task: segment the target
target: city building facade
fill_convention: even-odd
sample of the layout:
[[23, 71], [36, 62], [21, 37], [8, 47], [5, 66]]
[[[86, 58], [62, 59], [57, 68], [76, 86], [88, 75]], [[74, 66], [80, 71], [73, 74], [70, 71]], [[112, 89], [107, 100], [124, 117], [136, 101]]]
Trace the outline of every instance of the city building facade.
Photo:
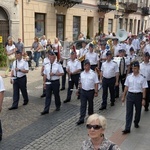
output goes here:
[[149, 27], [150, 27], [150, 0], [118, 0], [116, 4], [116, 0], [54, 0], [5, 0], [0, 3], [0, 34], [3, 38], [3, 43], [9, 35], [13, 36], [14, 40], [17, 40], [18, 37], [22, 38], [22, 39], [26, 46], [31, 46], [35, 36], [42, 37], [40, 36], [44, 35], [53, 42], [55, 37], [59, 37], [60, 40], [64, 40], [66, 38], [71, 41], [73, 40], [77, 40], [81, 31], [85, 37], [88, 35], [88, 37], [93, 38], [96, 33], [104, 32], [104, 33], [108, 34], [108, 32], [115, 32], [119, 29], [124, 28], [127, 32], [131, 32], [133, 34], [137, 34], [141, 30], [143, 31]]

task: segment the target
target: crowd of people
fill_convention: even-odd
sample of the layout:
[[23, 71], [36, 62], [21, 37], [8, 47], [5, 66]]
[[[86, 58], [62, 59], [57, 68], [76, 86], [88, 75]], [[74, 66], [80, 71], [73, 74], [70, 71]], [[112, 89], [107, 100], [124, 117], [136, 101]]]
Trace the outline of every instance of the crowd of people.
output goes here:
[[[17, 43], [14, 42], [10, 36], [5, 46], [8, 58], [6, 76], [11, 68], [11, 76], [10, 83], [13, 84], [13, 102], [9, 110], [17, 109], [19, 100], [19, 90], [21, 90], [24, 101], [23, 105], [27, 105], [29, 101], [27, 90], [27, 74], [31, 65], [31, 60], [30, 58], [32, 53], [34, 54], [33, 59], [35, 62], [35, 69], [39, 68], [39, 59], [42, 58], [43, 62], [40, 72], [43, 79], [43, 91], [41, 98], [45, 97], [45, 105], [41, 115], [44, 115], [49, 113], [51, 102], [51, 97], [53, 93], [54, 95], [56, 111], [60, 111], [61, 103], [59, 92], [65, 90], [66, 86], [66, 75], [68, 75], [68, 89], [66, 95], [66, 99], [62, 102], [67, 103], [71, 101], [72, 90], [75, 90], [77, 95], [80, 100], [80, 117], [76, 124], [79, 125], [84, 123], [86, 115], [87, 104], [88, 102], [88, 115], [92, 117], [87, 120], [87, 127], [90, 136], [90, 130], [98, 130], [102, 129], [100, 140], [104, 140], [107, 142], [103, 135], [105, 128], [105, 118], [101, 117], [103, 124], [99, 124], [95, 125], [99, 119], [98, 115], [92, 116], [94, 113], [94, 104], [93, 99], [98, 96], [98, 91], [102, 85], [102, 102], [99, 110], [103, 110], [107, 108], [108, 90], [109, 88], [111, 106], [115, 108], [115, 99], [120, 97], [120, 93], [122, 95], [121, 99], [123, 103], [127, 100], [126, 111], [126, 124], [122, 134], [130, 133], [133, 115], [133, 109], [135, 106], [135, 115], [134, 122], [135, 128], [139, 128], [142, 104], [145, 108], [145, 112], [149, 110], [150, 94], [150, 65], [149, 61], [150, 57], [150, 34], [144, 36], [140, 38], [136, 35], [129, 36], [125, 41], [121, 41], [113, 34], [114, 37], [110, 40], [106, 41], [104, 36], [100, 36], [96, 35], [95, 42], [88, 43], [82, 39], [82, 47], [77, 54], [77, 52], [73, 44], [69, 49], [70, 58], [61, 57], [63, 52], [66, 51], [57, 37], [52, 45], [51, 41], [46, 39], [45, 35], [43, 35], [39, 42], [39, 37], [35, 37], [31, 49], [31, 54], [26, 55], [27, 53], [24, 49], [24, 45], [19, 37]], [[84, 143], [82, 150], [84, 150], [87, 144], [88, 143]], [[62, 82], [60, 85], [60, 76], [62, 78]], [[121, 82], [121, 86], [122, 92], [119, 91]], [[2, 92], [5, 90], [2, 86]], [[110, 147], [111, 143], [112, 142], [108, 142]], [[92, 118], [96, 119], [96, 123], [93, 119]], [[92, 125], [91, 122], [95, 122]]]

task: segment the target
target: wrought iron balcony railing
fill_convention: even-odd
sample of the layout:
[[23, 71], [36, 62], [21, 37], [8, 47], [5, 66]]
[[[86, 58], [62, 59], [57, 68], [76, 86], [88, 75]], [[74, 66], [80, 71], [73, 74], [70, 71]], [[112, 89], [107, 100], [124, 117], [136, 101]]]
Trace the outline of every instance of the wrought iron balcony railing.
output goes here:
[[142, 10], [142, 14], [145, 16], [150, 15], [150, 7], [143, 7]]
[[99, 0], [98, 5], [99, 11], [106, 12], [110, 12], [108, 11], [115, 10], [116, 9], [115, 2], [116, 4], [116, 0]]
[[77, 4], [81, 4], [83, 0], [54, 0], [54, 6], [61, 6], [65, 7], [70, 8]]
[[138, 8], [138, 4], [136, 3], [130, 2], [126, 2], [125, 5], [125, 12], [128, 13], [132, 13], [137, 12]]

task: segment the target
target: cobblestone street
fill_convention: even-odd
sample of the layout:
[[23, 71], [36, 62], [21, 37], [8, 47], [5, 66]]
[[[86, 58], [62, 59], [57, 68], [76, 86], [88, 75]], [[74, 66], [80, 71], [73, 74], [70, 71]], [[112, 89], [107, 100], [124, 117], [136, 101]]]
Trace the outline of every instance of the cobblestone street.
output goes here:
[[[30, 101], [27, 106], [22, 106], [23, 101], [21, 96], [18, 110], [9, 111], [8, 108], [12, 103], [12, 86], [9, 82], [10, 78], [3, 78], [5, 83], [6, 92], [5, 93], [5, 97], [3, 105], [3, 109], [1, 114], [1, 118], [3, 127], [3, 139], [0, 145], [0, 150], [79, 150], [83, 141], [88, 138], [87, 132], [86, 131], [85, 124], [78, 126], [75, 124], [78, 120], [79, 116], [80, 102], [76, 96], [74, 91], [71, 102], [63, 105], [63, 101], [66, 97], [67, 90], [60, 92], [62, 104], [60, 112], [56, 112], [55, 109], [54, 100], [52, 103], [49, 114], [41, 117], [40, 113], [43, 109], [44, 105], [44, 99], [39, 98], [42, 93], [42, 79], [40, 75], [40, 70], [29, 71], [28, 78], [28, 89]], [[100, 106], [101, 100], [101, 89], [99, 95], [94, 101], [95, 102], [94, 106], [95, 112], [103, 115], [107, 118], [108, 122], [108, 126], [106, 132], [106, 136], [119, 145], [122, 150], [149, 150], [149, 145], [148, 140], [150, 137], [150, 121], [146, 119], [150, 116], [149, 112], [142, 112], [142, 119], [140, 123], [141, 128], [137, 129], [133, 128], [130, 135], [122, 135], [121, 130], [124, 129], [125, 119], [125, 107], [122, 107], [121, 104], [120, 99], [116, 99], [115, 107], [108, 106], [107, 110], [101, 111], [98, 110]], [[141, 138], [144, 139], [144, 142], [140, 141]], [[3, 71], [1, 71], [0, 74], [3, 75]]]

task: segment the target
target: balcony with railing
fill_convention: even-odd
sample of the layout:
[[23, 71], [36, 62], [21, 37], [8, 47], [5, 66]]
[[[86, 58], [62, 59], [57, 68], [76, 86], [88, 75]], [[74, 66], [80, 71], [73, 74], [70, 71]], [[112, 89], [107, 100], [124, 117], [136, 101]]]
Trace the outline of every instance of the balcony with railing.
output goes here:
[[133, 2], [126, 2], [125, 5], [125, 12], [128, 13], [132, 13], [137, 12], [138, 8], [138, 4]]
[[81, 4], [83, 0], [54, 0], [54, 6], [61, 6], [65, 7], [70, 8], [77, 4]]
[[150, 15], [150, 7], [143, 7], [142, 10], [142, 15], [146, 16], [149, 15]]
[[98, 5], [99, 11], [104, 12], [108, 12], [112, 10], [115, 10], [116, 9], [115, 2], [116, 4], [116, 0], [98, 0]]

